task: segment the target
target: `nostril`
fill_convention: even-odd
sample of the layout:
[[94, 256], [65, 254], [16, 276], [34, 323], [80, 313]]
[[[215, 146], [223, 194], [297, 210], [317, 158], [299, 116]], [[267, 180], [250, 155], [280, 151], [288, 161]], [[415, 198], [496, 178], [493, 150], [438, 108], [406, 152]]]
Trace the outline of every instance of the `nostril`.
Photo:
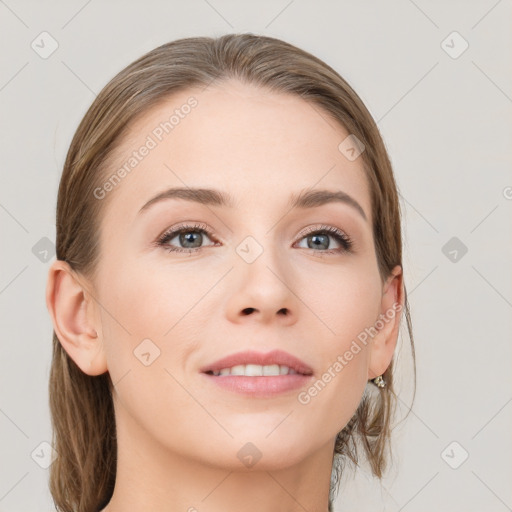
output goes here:
[[249, 314], [253, 312], [254, 310], [254, 308], [245, 308], [243, 311], [244, 314]]

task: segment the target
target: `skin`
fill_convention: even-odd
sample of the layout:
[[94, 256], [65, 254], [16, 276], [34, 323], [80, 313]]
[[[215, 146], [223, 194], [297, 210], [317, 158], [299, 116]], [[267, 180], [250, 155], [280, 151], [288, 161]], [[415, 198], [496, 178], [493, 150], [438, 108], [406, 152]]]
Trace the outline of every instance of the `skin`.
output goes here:
[[[193, 94], [199, 103], [105, 199], [100, 235], [101, 258], [95, 279], [74, 273], [64, 261], [54, 261], [48, 275], [47, 304], [57, 335], [67, 353], [86, 374], [98, 375], [108, 371], [115, 386], [113, 395], [118, 435], [118, 461], [115, 491], [105, 512], [124, 512], [128, 510], [165, 511], [326, 511], [335, 437], [355, 412], [368, 380], [385, 372], [394, 354], [400, 314], [386, 324], [307, 405], [298, 402], [299, 389], [269, 398], [252, 398], [219, 389], [199, 373], [199, 367], [245, 348], [265, 352], [278, 348], [296, 355], [312, 367], [316, 381], [367, 327], [396, 303], [403, 304], [402, 276], [400, 266], [383, 282], [379, 274], [373, 240], [371, 201], [361, 157], [350, 162], [337, 148], [349, 133], [300, 97], [269, 92], [255, 86], [231, 81], [175, 94], [134, 123], [115, 156], [120, 166], [154, 129]], [[164, 230], [183, 222], [207, 224], [214, 236], [203, 234], [202, 248], [191, 254], [171, 252], [152, 244]], [[211, 187], [228, 192], [237, 202], [232, 208], [200, 204], [178, 199], [161, 200], [140, 214], [139, 209], [152, 197], [169, 187]], [[347, 203], [331, 203], [315, 208], [291, 211], [286, 207], [290, 194], [310, 188], [345, 191], [361, 205], [368, 219]], [[341, 228], [354, 241], [353, 251], [323, 255], [325, 248], [308, 248], [305, 228], [325, 225]], [[250, 235], [264, 248], [262, 254], [249, 265], [235, 250]], [[160, 355], [147, 367], [132, 352], [147, 337], [160, 349]], [[249, 441], [261, 452], [261, 459], [250, 468], [242, 464], [236, 453]], [[342, 247], [331, 235], [329, 249]], [[183, 247], [175, 236], [172, 245]]]

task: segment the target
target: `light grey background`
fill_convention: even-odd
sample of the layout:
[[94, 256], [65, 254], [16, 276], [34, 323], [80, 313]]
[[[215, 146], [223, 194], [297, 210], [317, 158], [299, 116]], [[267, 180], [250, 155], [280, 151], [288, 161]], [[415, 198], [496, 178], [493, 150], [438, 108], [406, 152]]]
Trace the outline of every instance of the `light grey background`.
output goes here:
[[[512, 61], [511, 0], [446, 1], [404, 0], [349, 2], [292, 0], [240, 2], [223, 0], [112, 2], [74, 0], [55, 2], [0, 0], [0, 73], [1, 163], [0, 215], [2, 244], [0, 272], [1, 341], [0, 355], [0, 512], [51, 511], [53, 505], [47, 489], [48, 471], [35, 462], [44, 459], [50, 437], [47, 384], [50, 364], [52, 327], [44, 299], [48, 266], [54, 257], [41, 239], [55, 240], [55, 208], [58, 183], [67, 148], [76, 127], [95, 95], [119, 70], [150, 49], [176, 38], [248, 31], [280, 37], [324, 59], [352, 84], [377, 120], [390, 153], [401, 192], [405, 218], [405, 276], [412, 308], [418, 367], [418, 392], [411, 414], [395, 429], [395, 464], [383, 482], [370, 478], [366, 467], [342, 483], [337, 511], [512, 511], [512, 379], [511, 375], [512, 287], [512, 182], [511, 163]], [[402, 416], [410, 402], [408, 340], [405, 336], [400, 347]], [[58, 42], [58, 49], [46, 59], [31, 48], [32, 43], [51, 48], [45, 30]]]

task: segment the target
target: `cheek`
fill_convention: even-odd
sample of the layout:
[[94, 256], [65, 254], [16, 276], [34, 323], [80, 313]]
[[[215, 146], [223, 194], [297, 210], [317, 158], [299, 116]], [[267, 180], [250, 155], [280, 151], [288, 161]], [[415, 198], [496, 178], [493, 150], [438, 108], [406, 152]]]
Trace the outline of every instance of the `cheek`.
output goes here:
[[[122, 406], [117, 412], [122, 415], [127, 414], [141, 424], [157, 420], [172, 425], [176, 430], [188, 424], [187, 419], [199, 414], [197, 404], [190, 397], [187, 386], [183, 387], [182, 366], [193, 349], [195, 336], [190, 329], [188, 312], [206, 291], [197, 287], [178, 272], [153, 269], [133, 261], [126, 261], [121, 265], [115, 265], [104, 271], [101, 291], [102, 313], [102, 329], [109, 373], [116, 388], [116, 398]], [[184, 289], [184, 285], [191, 285], [190, 289]]]
[[[308, 280], [301, 278], [298, 284], [303, 291], [299, 294], [304, 297], [309, 310], [305, 310], [309, 326], [316, 324], [317, 337], [312, 342], [316, 345], [320, 370], [314, 382], [298, 397], [298, 401], [310, 417], [322, 418], [333, 432], [343, 428], [355, 412], [367, 383], [370, 346], [368, 331], [375, 323], [379, 314], [381, 292], [377, 270], [370, 266], [363, 268], [353, 267], [331, 269]], [[309, 328], [307, 332], [315, 332], [315, 329]]]
[[381, 296], [380, 280], [376, 265], [367, 264], [363, 261], [353, 259], [337, 266], [333, 265], [327, 266], [305, 267], [297, 270], [293, 288], [305, 307], [298, 305], [302, 310], [298, 312], [300, 323], [306, 319], [309, 326], [314, 322], [318, 323], [317, 333], [324, 340], [330, 339], [329, 346], [342, 348], [346, 342], [357, 336], [360, 332], [374, 323], [378, 316]]
[[130, 332], [132, 338], [153, 338], [160, 339], [174, 327], [201, 298], [207, 289], [207, 285], [201, 275], [191, 272], [185, 272], [178, 266], [172, 268], [165, 265], [145, 265], [142, 258], [138, 260], [125, 260], [122, 265], [113, 266], [104, 282], [102, 295], [113, 311], [112, 316]]
[[[203, 298], [218, 279], [218, 274], [207, 269], [203, 272], [197, 271], [185, 271], [181, 266], [152, 265], [144, 264], [143, 259], [129, 259], [125, 258], [122, 263], [105, 264], [101, 279], [101, 301], [103, 307], [103, 332], [107, 354], [109, 370], [113, 379], [122, 377], [129, 370], [145, 368], [146, 377], [157, 371], [163, 372], [166, 367], [172, 373], [174, 368], [182, 368], [186, 362], [190, 353], [194, 351], [197, 339], [201, 339], [197, 332], [202, 324], [200, 316], [204, 316], [204, 306], [210, 303]], [[213, 314], [215, 308], [210, 308]]]

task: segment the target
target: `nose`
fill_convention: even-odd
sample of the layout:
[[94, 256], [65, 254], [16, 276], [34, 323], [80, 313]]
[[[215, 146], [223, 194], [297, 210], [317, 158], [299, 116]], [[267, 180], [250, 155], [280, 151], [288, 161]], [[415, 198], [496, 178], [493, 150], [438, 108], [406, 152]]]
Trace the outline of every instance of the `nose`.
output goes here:
[[230, 283], [229, 299], [226, 304], [226, 314], [229, 320], [234, 323], [249, 322], [257, 322], [266, 324], [275, 323], [282, 325], [293, 325], [297, 320], [297, 315], [300, 301], [292, 285], [293, 281], [293, 269], [278, 257], [277, 251], [268, 248], [254, 261], [250, 264], [242, 259], [236, 262]]

